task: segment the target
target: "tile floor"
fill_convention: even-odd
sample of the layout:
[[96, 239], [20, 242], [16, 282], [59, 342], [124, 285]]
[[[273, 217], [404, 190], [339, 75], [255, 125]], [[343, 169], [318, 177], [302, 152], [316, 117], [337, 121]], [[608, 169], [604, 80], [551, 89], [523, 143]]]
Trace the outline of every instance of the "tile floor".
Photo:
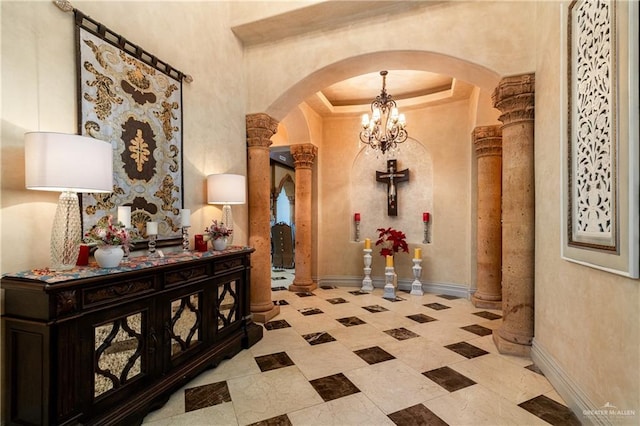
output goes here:
[[500, 312], [474, 308], [468, 300], [430, 294], [415, 296], [400, 292], [398, 302], [382, 299], [382, 289], [377, 289], [371, 294], [361, 294], [353, 287], [321, 288], [309, 293], [293, 293], [276, 287], [272, 294], [281, 307], [281, 314], [265, 325], [264, 336], [256, 345], [200, 375], [174, 394], [163, 408], [148, 414], [143, 423], [151, 425], [490, 425], [576, 425], [580, 423], [531, 360], [498, 354], [492, 341], [491, 331], [500, 325]]

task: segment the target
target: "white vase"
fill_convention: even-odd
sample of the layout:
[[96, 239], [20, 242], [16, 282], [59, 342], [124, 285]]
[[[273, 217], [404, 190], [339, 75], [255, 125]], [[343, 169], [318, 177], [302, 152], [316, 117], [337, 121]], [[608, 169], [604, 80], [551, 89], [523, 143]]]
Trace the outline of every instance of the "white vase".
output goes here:
[[123, 252], [122, 246], [105, 245], [100, 247], [95, 251], [94, 256], [98, 265], [102, 268], [112, 268], [117, 267], [120, 263], [124, 255], [124, 250]]
[[227, 245], [227, 241], [226, 237], [220, 237], [222, 238], [214, 239], [213, 242], [213, 246], [216, 251], [221, 251], [225, 249]]

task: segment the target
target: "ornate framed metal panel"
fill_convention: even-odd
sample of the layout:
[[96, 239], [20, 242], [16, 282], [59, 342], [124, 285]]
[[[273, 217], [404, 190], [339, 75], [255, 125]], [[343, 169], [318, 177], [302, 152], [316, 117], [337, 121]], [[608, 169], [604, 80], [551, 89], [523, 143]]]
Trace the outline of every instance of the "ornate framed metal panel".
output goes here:
[[77, 56], [79, 133], [111, 142], [114, 150], [114, 186], [112, 194], [98, 194], [86, 193], [82, 195], [83, 230], [85, 231], [108, 215], [117, 217], [117, 206], [131, 206], [131, 224], [141, 237], [146, 238], [146, 223], [152, 221], [158, 222], [158, 245], [177, 245], [182, 243], [179, 215], [183, 202], [182, 141], [182, 73], [75, 9]]
[[567, 101], [566, 120], [566, 158], [564, 164], [564, 229], [563, 258], [636, 278], [640, 270], [639, 249], [640, 236], [638, 167], [640, 163], [638, 141], [638, 3], [598, 0], [574, 0], [568, 6], [566, 27], [567, 55], [563, 65], [567, 73], [565, 92]]

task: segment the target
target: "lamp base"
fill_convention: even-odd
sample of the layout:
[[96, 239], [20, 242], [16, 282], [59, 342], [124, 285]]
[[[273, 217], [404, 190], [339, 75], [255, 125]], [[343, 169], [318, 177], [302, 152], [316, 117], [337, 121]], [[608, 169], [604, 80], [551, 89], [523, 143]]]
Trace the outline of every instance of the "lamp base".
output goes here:
[[[233, 228], [233, 219], [232, 214], [231, 205], [228, 204], [224, 204], [222, 210], [222, 215], [221, 222], [225, 225], [228, 230], [232, 230]], [[227, 243], [230, 245], [233, 241], [233, 233], [228, 237], [227, 238]]]
[[73, 269], [76, 265], [79, 253], [81, 241], [81, 228], [80, 211], [78, 197], [76, 193], [71, 191], [66, 191], [60, 194], [52, 228], [50, 248], [51, 264], [51, 269], [57, 271], [63, 271]]

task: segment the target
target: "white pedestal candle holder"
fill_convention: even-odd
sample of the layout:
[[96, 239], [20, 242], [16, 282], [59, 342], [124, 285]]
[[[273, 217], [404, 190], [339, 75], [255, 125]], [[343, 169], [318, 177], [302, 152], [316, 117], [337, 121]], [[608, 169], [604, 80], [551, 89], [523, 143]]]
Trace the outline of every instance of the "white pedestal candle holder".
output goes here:
[[383, 298], [391, 300], [395, 300], [396, 298], [394, 282], [394, 267], [387, 266], [385, 269], [385, 284], [384, 289]]
[[414, 265], [412, 268], [414, 276], [414, 281], [412, 282], [410, 295], [416, 295], [420, 296], [425, 295], [422, 288], [422, 284], [420, 280], [422, 269], [421, 265], [422, 259], [418, 258], [414, 258], [413, 261]]
[[370, 276], [372, 270], [371, 268], [372, 258], [371, 254], [373, 249], [363, 249], [364, 255], [364, 272], [365, 276], [362, 282], [362, 286], [361, 291], [366, 292], [370, 292], [374, 289], [372, 284], [372, 280]]

